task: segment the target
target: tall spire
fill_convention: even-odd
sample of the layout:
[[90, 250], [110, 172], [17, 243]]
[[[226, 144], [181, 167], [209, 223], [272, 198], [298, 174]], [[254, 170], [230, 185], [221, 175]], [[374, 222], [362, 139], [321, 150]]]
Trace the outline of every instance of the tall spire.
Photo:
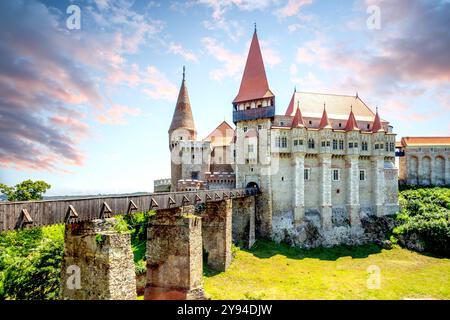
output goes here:
[[376, 114], [373, 123], [372, 128], [372, 132], [376, 133], [377, 132], [384, 131], [383, 126], [382, 128], [381, 122], [378, 111], [378, 106], [376, 109]]
[[270, 91], [267, 79], [263, 60], [258, 39], [257, 33], [255, 28], [252, 39], [246, 63], [238, 94], [232, 103], [235, 103], [258, 99], [266, 97], [274, 97], [273, 93]]
[[349, 131], [360, 130], [357, 125], [357, 123], [354, 114], [352, 110], [352, 106], [351, 105], [351, 110], [346, 125], [344, 129], [345, 131]]
[[293, 93], [289, 104], [285, 114], [286, 116], [290, 116], [294, 115], [295, 110], [294, 108], [295, 98], [296, 88], [294, 88], [294, 92]]
[[292, 128], [306, 127], [305, 123], [300, 110], [299, 103], [297, 103], [297, 106], [294, 118], [292, 124]]
[[324, 102], [324, 107], [322, 117], [319, 125], [319, 129], [330, 129], [332, 128], [330, 123], [328, 117], [326, 110], [325, 104]]
[[173, 115], [172, 121], [169, 129], [169, 133], [173, 132], [174, 130], [182, 128], [190, 131], [194, 136], [196, 131], [191, 108], [185, 77], [185, 68], [183, 65], [183, 76], [181, 85], [176, 105]]

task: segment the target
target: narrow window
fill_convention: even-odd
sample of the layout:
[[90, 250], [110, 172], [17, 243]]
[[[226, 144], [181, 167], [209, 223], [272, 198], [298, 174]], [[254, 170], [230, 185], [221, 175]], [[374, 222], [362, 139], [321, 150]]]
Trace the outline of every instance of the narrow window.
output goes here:
[[336, 150], [338, 148], [338, 144], [337, 140], [334, 139], [333, 142], [333, 150]]
[[349, 148], [353, 148], [353, 143], [351, 141], [349, 144]]
[[281, 145], [282, 143], [282, 148], [286, 148], [287, 146], [287, 137], [282, 137]]
[[310, 169], [308, 168], [309, 169], [304, 169], [304, 180], [310, 180]]
[[332, 175], [333, 181], [339, 181], [339, 170], [337, 169], [333, 169], [333, 177]]
[[365, 181], [365, 170], [360, 170], [360, 179], [361, 181]]
[[248, 128], [245, 126], [244, 128], [243, 126], [243, 131], [246, 132], [247, 132]]
[[344, 149], [344, 141], [343, 140], [339, 140], [339, 149], [342, 150]]

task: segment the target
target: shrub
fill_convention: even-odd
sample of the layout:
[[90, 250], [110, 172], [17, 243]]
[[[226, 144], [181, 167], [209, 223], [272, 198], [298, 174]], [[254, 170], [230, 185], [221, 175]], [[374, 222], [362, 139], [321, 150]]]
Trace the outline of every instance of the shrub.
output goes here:
[[394, 234], [402, 245], [416, 249], [443, 255], [450, 256], [450, 188], [418, 188], [401, 191], [399, 199], [401, 210], [397, 217], [400, 225], [393, 230]]

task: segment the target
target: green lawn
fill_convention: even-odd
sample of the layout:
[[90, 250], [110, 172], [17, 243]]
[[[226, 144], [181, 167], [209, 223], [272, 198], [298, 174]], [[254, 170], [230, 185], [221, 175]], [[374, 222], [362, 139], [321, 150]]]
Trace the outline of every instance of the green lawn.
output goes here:
[[[205, 270], [205, 291], [214, 299], [410, 299], [450, 299], [450, 259], [432, 257], [397, 247], [391, 250], [382, 249], [374, 245], [355, 247], [337, 247], [329, 249], [320, 248], [307, 251], [265, 241], [258, 241], [252, 249], [238, 251], [233, 262], [227, 271], [218, 274]], [[381, 278], [380, 289], [368, 289], [367, 282], [369, 275], [366, 269], [374, 265], [380, 268]]]

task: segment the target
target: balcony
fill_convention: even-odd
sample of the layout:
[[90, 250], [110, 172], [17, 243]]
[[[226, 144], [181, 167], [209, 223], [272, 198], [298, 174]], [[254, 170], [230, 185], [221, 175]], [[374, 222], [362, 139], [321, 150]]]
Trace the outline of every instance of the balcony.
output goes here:
[[275, 106], [270, 106], [268, 107], [263, 107], [243, 110], [237, 111], [233, 111], [233, 122], [235, 123], [240, 121], [253, 120], [267, 118], [273, 118], [275, 115]]

